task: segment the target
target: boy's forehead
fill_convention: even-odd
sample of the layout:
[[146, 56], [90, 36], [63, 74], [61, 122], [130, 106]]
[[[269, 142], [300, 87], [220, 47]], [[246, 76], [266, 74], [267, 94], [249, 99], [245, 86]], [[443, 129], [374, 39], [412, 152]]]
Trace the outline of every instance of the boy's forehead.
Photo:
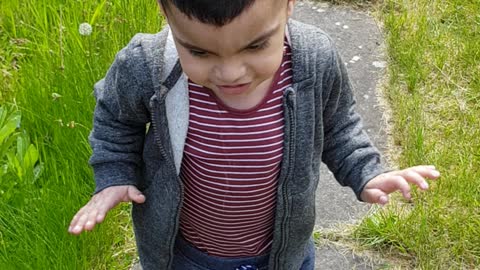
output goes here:
[[[265, 9], [261, 9], [258, 11], [270, 12], [274, 11], [272, 10], [281, 6], [285, 6], [290, 2], [295, 2], [295, 0], [253, 0], [251, 4], [245, 5], [245, 7], [241, 13], [240, 15], [244, 13], [248, 10], [254, 8], [259, 8], [263, 7]], [[184, 15], [188, 16], [189, 15], [185, 14], [178, 9], [175, 5], [174, 0], [158, 0], [159, 3], [161, 7], [164, 11], [170, 11], [168, 12], [169, 14], [172, 8], [175, 12], [179, 12]], [[223, 3], [214, 3], [220, 5]], [[223, 14], [227, 14], [230, 12], [227, 12]], [[166, 6], [162, 5], [163, 2]], [[213, 1], [211, 0], [211, 2], [215, 2]], [[244, 0], [244, 2], [248, 2], [246, 1]]]
[[[203, 23], [182, 13], [176, 7], [170, 7], [167, 16], [169, 25], [172, 28], [173, 34], [176, 39], [201, 48], [212, 50], [222, 49], [217, 47], [223, 47], [220, 45], [231, 44], [236, 44], [240, 46], [252, 41], [259, 36], [265, 33], [270, 32], [274, 29], [281, 27], [280, 23], [286, 23], [287, 11], [287, 0], [256, 0], [251, 7], [248, 8], [230, 22], [223, 26], [219, 26]], [[285, 5], [278, 3], [283, 1]]]
[[[174, 5], [171, 2], [168, 8], [167, 7], [168, 12], [165, 12], [169, 21], [173, 19], [177, 20], [182, 18], [184, 22], [191, 24], [204, 24], [207, 26], [212, 26], [212, 28], [221, 28], [226, 26], [233, 21], [241, 21], [250, 20], [261, 17], [270, 17], [276, 13], [285, 11], [285, 9], [279, 7], [286, 7], [289, 0], [255, 0], [252, 5], [245, 7], [241, 13], [237, 16], [231, 19], [231, 21], [221, 26], [216, 26], [212, 24], [204, 23], [201, 22], [194, 17], [192, 17], [184, 13]], [[285, 2], [285, 5], [281, 4]]]

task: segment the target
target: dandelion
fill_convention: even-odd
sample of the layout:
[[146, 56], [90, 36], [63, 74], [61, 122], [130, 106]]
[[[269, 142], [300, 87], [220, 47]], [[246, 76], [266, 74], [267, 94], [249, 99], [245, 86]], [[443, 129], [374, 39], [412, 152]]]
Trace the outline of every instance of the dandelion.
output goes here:
[[79, 31], [80, 35], [84, 36], [88, 36], [91, 35], [92, 31], [92, 26], [88, 23], [81, 23], [79, 27]]
[[63, 96], [57, 93], [52, 93], [51, 95], [54, 101], [57, 100]]
[[12, 77], [12, 73], [10, 72], [6, 69], [1, 69], [1, 72], [5, 78], [8, 77]]
[[56, 119], [58, 120], [54, 120], [59, 123], [59, 125], [63, 127], [64, 125], [63, 120], [61, 119]]

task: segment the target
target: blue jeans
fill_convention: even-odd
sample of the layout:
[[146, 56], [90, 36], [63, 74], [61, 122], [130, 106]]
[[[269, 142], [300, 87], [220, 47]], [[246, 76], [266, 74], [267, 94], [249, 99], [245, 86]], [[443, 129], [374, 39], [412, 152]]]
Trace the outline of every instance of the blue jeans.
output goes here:
[[[194, 247], [189, 243], [179, 234], [176, 240], [174, 253], [173, 270], [241, 270], [245, 269], [248, 270], [253, 269], [260, 270], [264, 270], [268, 269], [268, 264], [269, 254], [252, 257], [242, 258], [223, 258], [208, 255]], [[312, 238], [309, 245], [307, 255], [305, 258], [300, 270], [314, 270], [315, 258], [315, 246]]]

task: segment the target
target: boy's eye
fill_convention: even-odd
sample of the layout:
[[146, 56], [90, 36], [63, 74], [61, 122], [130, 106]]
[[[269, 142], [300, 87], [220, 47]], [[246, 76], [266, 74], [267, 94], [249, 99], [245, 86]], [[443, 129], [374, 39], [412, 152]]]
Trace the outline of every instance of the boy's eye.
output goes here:
[[247, 49], [252, 51], [261, 50], [265, 48], [269, 45], [268, 41], [264, 42], [252, 45], [247, 48]]
[[207, 56], [207, 52], [203, 51], [190, 49], [189, 52], [192, 56], [200, 57], [204, 57]]

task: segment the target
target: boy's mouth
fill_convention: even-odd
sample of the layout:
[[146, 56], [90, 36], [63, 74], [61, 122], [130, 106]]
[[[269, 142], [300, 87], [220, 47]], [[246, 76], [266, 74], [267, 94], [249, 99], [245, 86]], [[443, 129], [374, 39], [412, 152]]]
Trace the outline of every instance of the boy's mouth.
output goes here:
[[227, 85], [217, 85], [217, 86], [219, 90], [220, 91], [226, 94], [240, 94], [248, 90], [251, 83], [243, 83], [245, 84]]

